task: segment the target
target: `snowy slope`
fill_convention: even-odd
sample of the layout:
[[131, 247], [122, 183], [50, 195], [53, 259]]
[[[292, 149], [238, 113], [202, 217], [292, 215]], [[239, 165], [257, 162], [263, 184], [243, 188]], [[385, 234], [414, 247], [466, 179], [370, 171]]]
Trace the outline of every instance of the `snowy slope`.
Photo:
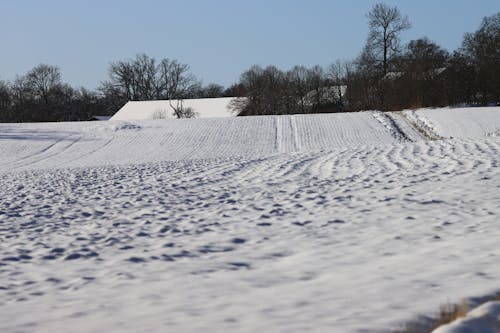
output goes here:
[[2, 136], [0, 152], [4, 157], [0, 164], [0, 170], [63, 167], [73, 167], [166, 161], [175, 161], [189, 159], [223, 158], [237, 156], [266, 156], [274, 154], [301, 151], [322, 150], [398, 142], [369, 112], [352, 114], [308, 115], [284, 116], [238, 117], [215, 119], [191, 119], [151, 121], [62, 123], [46, 124], [0, 124], [0, 132]]
[[[110, 120], [151, 120], [157, 118], [175, 118], [173, 110], [168, 100], [158, 100], [156, 101], [130, 101], [123, 106]], [[234, 116], [229, 107], [230, 102], [235, 98], [229, 97], [225, 98], [217, 98], [189, 99], [183, 100], [183, 107], [186, 108], [191, 107], [196, 114], [196, 118], [208, 118], [229, 117]], [[177, 106], [177, 100], [172, 101], [172, 105]]]
[[413, 113], [420, 120], [431, 126], [433, 131], [438, 135], [444, 137], [471, 137], [494, 136], [500, 136], [499, 107], [476, 107], [474, 108], [454, 108], [432, 109], [423, 109], [415, 111], [404, 111], [404, 113]]
[[0, 125], [1, 178], [0, 185], [0, 332], [60, 332], [70, 328], [74, 332], [195, 332], [204, 331], [261, 332], [387, 332], [422, 314], [430, 314], [439, 304], [498, 291], [500, 189], [500, 137], [489, 136], [434, 140], [396, 134], [411, 125], [401, 115], [397, 128], [384, 116], [368, 112], [349, 114], [132, 122]]

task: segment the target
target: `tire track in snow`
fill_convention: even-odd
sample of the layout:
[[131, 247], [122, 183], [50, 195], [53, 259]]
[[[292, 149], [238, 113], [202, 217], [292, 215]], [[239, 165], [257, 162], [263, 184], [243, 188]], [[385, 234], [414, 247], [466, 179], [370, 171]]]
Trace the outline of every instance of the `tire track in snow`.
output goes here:
[[[63, 155], [68, 151], [75, 145], [81, 141], [83, 137], [79, 136], [78, 136], [73, 139], [70, 140], [69, 144], [63, 146], [59, 149], [53, 153], [49, 154], [51, 155], [46, 155], [42, 158], [22, 166], [23, 168], [25, 167], [29, 168], [48, 160], [54, 158], [54, 157], [59, 155]], [[67, 138], [72, 137], [71, 135]]]
[[282, 139], [283, 141], [283, 138], [282, 117], [278, 116], [274, 116], [274, 120], [275, 124], [274, 123], [275, 129], [275, 148], [277, 153], [281, 153], [282, 152], [283, 144]]
[[400, 142], [409, 142], [413, 141], [400, 127], [395, 120], [390, 114], [384, 112], [378, 111], [373, 111], [372, 113], [374, 118], [384, 126], [390, 133], [394, 138]]
[[[66, 141], [74, 135], [68, 135], [56, 141], [35, 153], [29, 155], [17, 160], [13, 162], [10, 162], [0, 166], [4, 166], [7, 165], [9, 170], [13, 168], [17, 169], [34, 165], [39, 162], [47, 159], [62, 152], [58, 150], [53, 154], [51, 153], [46, 157], [45, 153], [49, 152], [57, 147]], [[75, 143], [71, 141], [68, 147], [72, 146]], [[63, 146], [62, 151], [67, 150]], [[28, 163], [22, 163], [26, 161]]]
[[45, 147], [38, 151], [30, 154], [17, 160], [5, 163], [0, 164], [0, 166], [10, 165], [14, 165], [14, 167], [16, 163], [21, 162], [28, 159], [35, 157], [40, 154], [42, 154], [46, 151], [50, 149], [57, 144], [62, 141], [66, 139], [66, 137], [63, 138], [58, 140], [57, 140], [54, 142]]
[[61, 166], [66, 165], [66, 166], [70, 166], [75, 162], [83, 159], [87, 157], [91, 157], [91, 156], [99, 151], [104, 149], [109, 145], [111, 144], [114, 139], [114, 135], [109, 139], [104, 141], [103, 144], [92, 150], [72, 159], [60, 163]]
[[299, 140], [299, 136], [297, 126], [296, 118], [294, 115], [290, 115], [290, 126], [292, 130], [293, 140], [294, 151], [298, 152], [301, 148]]
[[429, 140], [441, 140], [446, 138], [437, 133], [434, 128], [432, 124], [428, 119], [423, 116], [419, 115], [413, 110], [405, 110], [401, 112], [402, 117], [404, 117], [408, 123], [414, 127], [420, 134]]

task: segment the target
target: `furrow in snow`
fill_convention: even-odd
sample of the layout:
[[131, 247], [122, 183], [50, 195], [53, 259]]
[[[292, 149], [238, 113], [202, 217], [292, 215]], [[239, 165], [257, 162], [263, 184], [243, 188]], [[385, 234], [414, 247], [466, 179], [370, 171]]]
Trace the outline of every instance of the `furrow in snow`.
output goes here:
[[293, 141], [294, 151], [300, 151], [300, 144], [298, 131], [296, 121], [296, 117], [293, 115], [291, 115], [290, 118], [290, 123], [292, 130], [293, 137]]
[[278, 116], [276, 116], [274, 117], [275, 125], [275, 148], [278, 153], [282, 151], [283, 145], [282, 141], [283, 139], [283, 133], [282, 122], [282, 118]]
[[445, 138], [438, 134], [433, 125], [425, 116], [419, 114], [413, 110], [404, 110], [401, 114], [409, 123], [425, 137], [430, 140], [440, 140]]
[[401, 142], [409, 141], [413, 141], [400, 127], [391, 114], [378, 111], [373, 111], [373, 117], [385, 127], [395, 139]]

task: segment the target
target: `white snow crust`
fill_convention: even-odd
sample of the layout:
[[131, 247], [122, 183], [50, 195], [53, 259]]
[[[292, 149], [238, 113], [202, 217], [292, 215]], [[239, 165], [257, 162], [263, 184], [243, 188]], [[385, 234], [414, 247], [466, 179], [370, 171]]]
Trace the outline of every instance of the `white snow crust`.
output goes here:
[[[414, 115], [425, 117], [436, 134], [427, 135], [402, 113], [381, 115], [373, 112], [342, 114], [247, 117], [242, 118], [25, 124], [0, 124], [0, 332], [9, 332], [195, 332], [389, 332], [420, 315], [431, 314], [442, 303], [497, 292], [499, 287], [500, 137], [488, 134], [500, 125], [500, 108], [463, 110], [417, 110]], [[469, 120], [477, 125], [461, 126]]]

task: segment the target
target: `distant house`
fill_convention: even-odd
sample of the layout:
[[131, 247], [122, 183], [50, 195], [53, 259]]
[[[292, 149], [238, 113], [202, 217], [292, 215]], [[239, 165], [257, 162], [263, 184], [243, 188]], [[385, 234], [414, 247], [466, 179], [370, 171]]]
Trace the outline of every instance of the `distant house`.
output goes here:
[[398, 110], [404, 108], [419, 108], [431, 106], [445, 106], [448, 102], [447, 95], [443, 92], [446, 88], [446, 68], [440, 67], [419, 71], [413, 68], [411, 71], [389, 72], [380, 80], [384, 85], [384, 107], [387, 109]]
[[[155, 100], [153, 101], [129, 101], [119, 110], [112, 116], [110, 120], [144, 120], [167, 119], [176, 119], [172, 105], [176, 106], [179, 101], [175, 100]], [[187, 99], [181, 101], [184, 108], [191, 108], [195, 113], [195, 118], [209, 118], [230, 117], [236, 115], [230, 109], [230, 102], [235, 98], [231, 97], [226, 97], [222, 98]]]
[[338, 103], [343, 100], [347, 90], [347, 85], [342, 85], [340, 86], [332, 86], [322, 87], [318, 90], [313, 90], [307, 93], [305, 97], [305, 100], [312, 103], [319, 98], [319, 102], [323, 104], [334, 104]]
[[405, 74], [405, 72], [401, 72], [402, 71], [398, 72], [387, 72], [382, 79], [383, 80], [393, 80], [398, 79], [404, 76]]
[[305, 105], [311, 106], [315, 106], [315, 112], [328, 112], [326, 113], [343, 111], [345, 106], [347, 105], [346, 93], [347, 89], [347, 85], [338, 85], [336, 86], [332, 86], [322, 87], [316, 90], [313, 90], [307, 93], [303, 99]]
[[[398, 71], [400, 72], [387, 72], [383, 78], [381, 79], [384, 80], [395, 80], [404, 77], [408, 73], [403, 71]], [[433, 78], [438, 77], [446, 71], [446, 67], [442, 67], [423, 72], [418, 74], [424, 74], [428, 77]]]

